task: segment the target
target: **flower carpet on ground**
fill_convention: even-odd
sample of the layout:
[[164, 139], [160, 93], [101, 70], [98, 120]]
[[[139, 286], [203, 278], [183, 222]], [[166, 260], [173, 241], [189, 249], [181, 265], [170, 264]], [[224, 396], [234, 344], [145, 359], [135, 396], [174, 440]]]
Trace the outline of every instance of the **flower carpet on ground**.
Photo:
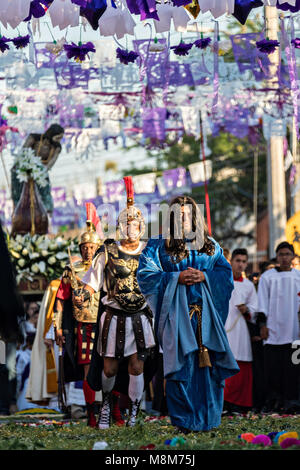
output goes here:
[[175, 428], [171, 426], [169, 417], [155, 417], [142, 414], [134, 428], [130, 428], [113, 426], [108, 430], [93, 429], [86, 426], [86, 420], [65, 420], [59, 415], [51, 417], [13, 415], [12, 417], [1, 417], [0, 422], [0, 450], [92, 450], [95, 443], [101, 441], [107, 443], [106, 450], [234, 450], [277, 450], [281, 452], [289, 450], [300, 450], [300, 415], [267, 415], [227, 416], [223, 417], [220, 427], [207, 432], [192, 433], [185, 435], [177, 432]]

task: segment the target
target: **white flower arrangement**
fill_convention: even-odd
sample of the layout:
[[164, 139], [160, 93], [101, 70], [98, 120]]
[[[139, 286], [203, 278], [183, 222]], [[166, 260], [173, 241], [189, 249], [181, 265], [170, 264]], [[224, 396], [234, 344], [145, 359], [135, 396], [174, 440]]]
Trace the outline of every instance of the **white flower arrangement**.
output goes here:
[[11, 257], [16, 270], [16, 280], [18, 284], [21, 279], [32, 281], [35, 276], [44, 276], [48, 281], [59, 278], [61, 276], [66, 265], [69, 261], [67, 248], [70, 247], [71, 255], [79, 254], [79, 248], [76, 240], [69, 239], [65, 241], [60, 235], [50, 239], [47, 235], [38, 235], [30, 236], [30, 234], [22, 235], [18, 234], [15, 238], [8, 238], [7, 242]]
[[16, 157], [15, 156], [14, 164], [16, 167], [16, 173], [17, 179], [21, 182], [27, 182], [31, 178], [36, 182], [38, 186], [43, 187], [47, 186], [48, 180], [48, 175], [46, 167], [44, 166], [39, 157], [35, 155], [34, 151], [30, 148], [22, 148]]

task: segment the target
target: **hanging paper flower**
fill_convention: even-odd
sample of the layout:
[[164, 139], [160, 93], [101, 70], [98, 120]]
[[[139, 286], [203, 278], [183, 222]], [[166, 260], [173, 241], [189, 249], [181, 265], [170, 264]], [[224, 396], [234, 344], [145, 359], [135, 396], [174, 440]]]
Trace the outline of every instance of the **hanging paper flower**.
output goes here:
[[65, 45], [63, 46], [67, 53], [67, 56], [69, 59], [74, 58], [77, 62], [81, 62], [85, 60], [86, 56], [91, 52], [96, 52], [95, 46], [92, 42], [88, 42], [84, 44], [79, 43], [77, 46], [73, 41], [71, 45]]
[[53, 41], [53, 43], [47, 43], [45, 46], [45, 47], [51, 54], [58, 55], [61, 53], [64, 47], [65, 42], [66, 42], [65, 38], [63, 38], [57, 41]]
[[197, 48], [204, 49], [206, 49], [211, 42], [211, 38], [207, 37], [209, 38], [202, 38], [198, 40], [195, 41], [194, 44]]
[[15, 45], [17, 49], [21, 49], [26, 47], [29, 44], [30, 40], [30, 35], [25, 35], [27, 36], [21, 36], [12, 39], [13, 44]]
[[294, 46], [296, 48], [300, 48], [300, 38], [296, 38], [291, 41], [291, 42]]
[[9, 49], [9, 46], [6, 44], [12, 40], [5, 37], [3, 35], [0, 39], [0, 49], [2, 53]]
[[121, 63], [128, 65], [129, 62], [135, 62], [135, 61], [139, 55], [139, 54], [133, 51], [129, 51], [124, 49], [118, 48], [117, 47], [116, 52], [117, 58], [119, 59]]
[[180, 42], [180, 44], [176, 46], [172, 46], [171, 49], [173, 49], [175, 54], [178, 55], [183, 56], [188, 55], [190, 49], [192, 48], [193, 44], [194, 43], [188, 43]]
[[272, 40], [264, 39], [255, 43], [260, 52], [268, 54], [273, 53], [278, 45], [279, 47], [279, 42], [276, 40]]

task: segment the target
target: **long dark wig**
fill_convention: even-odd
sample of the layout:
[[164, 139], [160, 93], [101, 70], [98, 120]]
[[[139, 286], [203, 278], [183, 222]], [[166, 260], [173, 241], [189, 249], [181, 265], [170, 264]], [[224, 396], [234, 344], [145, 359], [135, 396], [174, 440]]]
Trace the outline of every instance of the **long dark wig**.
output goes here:
[[[177, 196], [169, 203], [169, 223], [168, 234], [166, 235], [165, 246], [167, 253], [170, 255], [172, 262], [177, 263], [189, 256], [189, 246], [194, 249], [198, 249], [198, 253], [205, 253], [211, 256], [215, 251], [215, 247], [213, 241], [208, 236], [208, 229], [200, 209], [192, 198], [188, 196]], [[192, 209], [192, 233], [195, 234], [190, 240], [186, 240], [183, 229], [182, 220], [171, 208], [175, 206], [179, 207], [190, 205]], [[181, 233], [181, 237], [177, 235]], [[200, 245], [199, 242], [199, 237], [200, 239]]]

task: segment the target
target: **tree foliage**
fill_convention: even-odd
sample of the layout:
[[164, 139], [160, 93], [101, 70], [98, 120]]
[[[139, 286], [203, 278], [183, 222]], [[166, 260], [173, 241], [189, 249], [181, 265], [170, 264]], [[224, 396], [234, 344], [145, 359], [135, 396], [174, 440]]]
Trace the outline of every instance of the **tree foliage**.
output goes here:
[[[208, 136], [207, 144], [211, 150], [211, 154], [208, 158], [212, 159], [213, 174], [208, 186], [213, 235], [219, 240], [229, 245], [235, 240], [240, 242], [243, 238], [250, 239], [254, 236], [251, 230], [245, 231], [243, 227], [243, 221], [247, 222], [253, 213], [254, 179], [254, 152], [258, 151], [258, 213], [263, 212], [267, 206], [266, 148], [266, 146], [261, 130], [258, 130], [259, 139], [255, 147], [249, 143], [248, 137], [238, 138], [228, 133], [222, 132], [217, 136]], [[193, 136], [184, 135], [176, 144], [159, 151], [148, 151], [149, 157], [155, 158], [156, 163], [155, 167], [145, 167], [136, 171], [134, 164], [125, 172], [132, 175], [150, 172], [155, 170], [160, 174], [163, 169], [170, 169], [182, 166], [188, 169], [188, 165], [199, 161], [200, 155], [200, 140], [196, 140]], [[203, 186], [192, 188], [191, 196], [200, 204], [205, 204], [205, 190]]]

